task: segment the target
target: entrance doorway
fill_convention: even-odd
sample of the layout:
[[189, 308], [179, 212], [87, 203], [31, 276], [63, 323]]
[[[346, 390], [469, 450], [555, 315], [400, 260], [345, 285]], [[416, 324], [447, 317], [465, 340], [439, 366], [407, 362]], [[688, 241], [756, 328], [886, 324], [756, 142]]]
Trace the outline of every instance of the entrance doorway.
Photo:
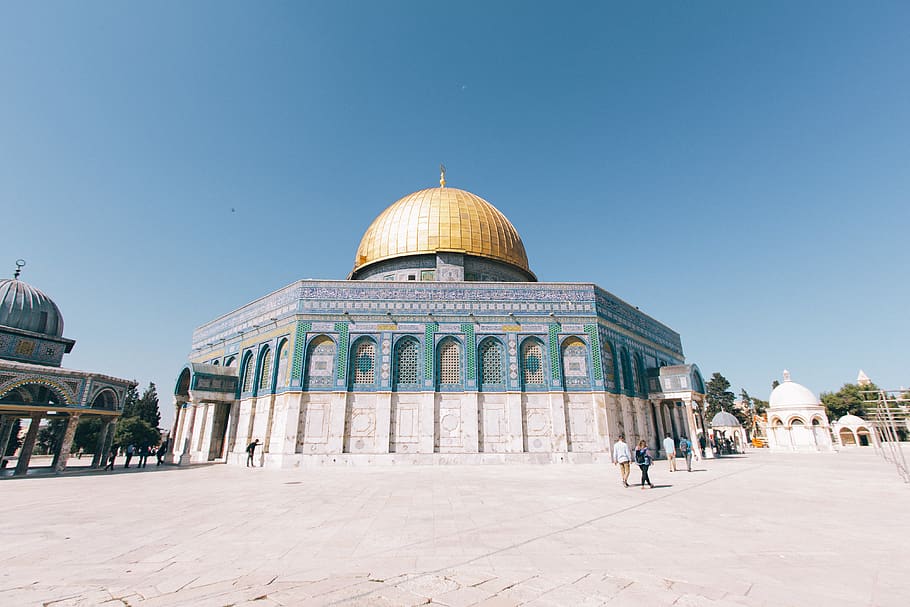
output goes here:
[[210, 461], [224, 457], [224, 450], [230, 413], [231, 405], [227, 403], [215, 403], [213, 407], [212, 436], [209, 453], [207, 459]]

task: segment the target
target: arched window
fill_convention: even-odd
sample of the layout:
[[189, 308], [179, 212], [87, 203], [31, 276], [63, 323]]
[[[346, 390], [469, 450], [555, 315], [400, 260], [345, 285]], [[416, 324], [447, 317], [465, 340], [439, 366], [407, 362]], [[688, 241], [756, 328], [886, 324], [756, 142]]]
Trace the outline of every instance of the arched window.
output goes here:
[[354, 355], [351, 362], [353, 368], [351, 374], [354, 384], [375, 384], [375, 371], [376, 351], [375, 342], [369, 339], [365, 338], [357, 341], [354, 347]]
[[811, 420], [811, 424], [814, 426], [820, 426], [821, 424], [821, 419], [817, 417], [815, 417]]
[[247, 353], [244, 359], [242, 375], [243, 378], [241, 386], [241, 392], [246, 393], [251, 391], [253, 387], [254, 371], [255, 371], [252, 353]]
[[647, 380], [644, 363], [641, 354], [637, 353], [636, 352], [635, 359], [638, 383], [637, 384], [639, 393], [642, 395], [646, 395], [648, 393]]
[[450, 338], [445, 338], [439, 345], [439, 384], [454, 385], [461, 384], [461, 353], [459, 343], [454, 339]]
[[797, 417], [792, 419], [791, 418], [790, 423], [791, 427], [796, 426], [804, 426], [805, 422], [800, 418]]
[[269, 389], [270, 385], [272, 366], [272, 353], [271, 348], [266, 347], [264, 351], [260, 356], [258, 391], [266, 391]]
[[288, 346], [288, 342], [285, 338], [279, 345], [277, 358], [278, 360], [278, 364], [276, 380], [276, 389], [285, 387], [287, 383], [288, 361], [289, 357]]
[[525, 385], [545, 385], [543, 348], [541, 342], [532, 338], [527, 340], [523, 343], [521, 355], [523, 379]]
[[612, 345], [608, 340], [602, 340], [603, 345], [601, 355], [604, 377], [608, 385], [615, 385], [616, 380], [614, 364], [614, 350]]
[[582, 340], [576, 337], [569, 337], [563, 343], [562, 350], [563, 373], [565, 386], [579, 386], [588, 384], [587, 351], [587, 346]]
[[490, 337], [482, 341], [480, 345], [481, 379], [481, 384], [504, 384], [503, 367], [503, 349], [501, 343], [494, 338]]
[[112, 410], [116, 410], [116, 403], [117, 401], [115, 393], [109, 389], [104, 389], [95, 396], [92, 403], [91, 408], [95, 409]]
[[628, 392], [634, 392], [634, 382], [632, 366], [630, 356], [627, 348], [623, 347], [621, 351], [622, 382], [624, 390]]
[[225, 363], [224, 366], [231, 367], [237, 366], [236, 365], [237, 360], [236, 356], [230, 356]]
[[220, 363], [219, 359], [214, 359], [211, 364], [212, 364], [216, 366], [220, 365]]
[[333, 384], [335, 356], [335, 342], [329, 337], [322, 335], [313, 339], [308, 346], [307, 363], [305, 382], [306, 388], [331, 388]]
[[396, 347], [395, 384], [419, 384], [419, 343], [414, 337], [405, 337], [400, 339]]

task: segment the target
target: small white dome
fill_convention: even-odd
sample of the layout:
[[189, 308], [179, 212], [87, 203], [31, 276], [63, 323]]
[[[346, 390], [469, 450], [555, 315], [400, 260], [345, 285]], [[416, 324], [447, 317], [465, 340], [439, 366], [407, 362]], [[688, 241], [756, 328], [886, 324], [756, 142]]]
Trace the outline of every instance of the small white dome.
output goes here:
[[837, 422], [837, 425], [842, 426], [853, 427], [864, 426], [868, 426], [867, 422], [861, 418], [851, 414], [842, 416]]
[[784, 382], [777, 386], [772, 392], [769, 398], [769, 406], [772, 408], [793, 407], [814, 406], [820, 406], [820, 401], [808, 388], [791, 380], [789, 373], [784, 371]]

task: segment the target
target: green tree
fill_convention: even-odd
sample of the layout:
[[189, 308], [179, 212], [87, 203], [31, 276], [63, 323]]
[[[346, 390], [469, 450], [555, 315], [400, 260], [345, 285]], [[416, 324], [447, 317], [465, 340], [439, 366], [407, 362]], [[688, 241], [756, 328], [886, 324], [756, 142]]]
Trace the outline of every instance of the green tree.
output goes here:
[[135, 386], [130, 386], [127, 391], [124, 397], [124, 402], [122, 410], [122, 418], [136, 417], [137, 413], [137, 409], [139, 398], [139, 394]]
[[767, 410], [769, 406], [768, 401], [762, 400], [752, 396], [751, 402], [752, 401], [753, 408], [755, 415], [763, 415]]
[[122, 446], [133, 445], [137, 447], [149, 447], [158, 445], [160, 441], [160, 434], [157, 428], [152, 427], [149, 423], [137, 417], [131, 417], [127, 418], [122, 418], [117, 427], [115, 434], [115, 442]]
[[151, 381], [136, 404], [136, 416], [145, 421], [154, 428], [157, 428], [160, 422], [159, 402], [155, 384]]
[[13, 421], [13, 426], [10, 435], [9, 441], [6, 448], [6, 452], [4, 455], [8, 457], [12, 456], [15, 452], [22, 444], [22, 440], [19, 435], [21, 431], [21, 419], [18, 418]]
[[53, 418], [43, 427], [39, 431], [36, 440], [36, 452], [42, 454], [50, 454], [55, 453], [62, 438], [66, 423], [66, 419], [57, 418]]
[[828, 418], [832, 423], [844, 415], [850, 414], [865, 417], [866, 399], [864, 395], [864, 391], [872, 390], [876, 391], [880, 389], [874, 384], [866, 386], [860, 386], [856, 384], [844, 384], [838, 392], [823, 392], [820, 396], [820, 400], [825, 407]]
[[98, 445], [102, 424], [102, 418], [93, 416], [81, 419], [78, 424], [75, 432], [72, 450], [76, 452], [79, 448], [83, 448], [87, 453], [94, 453]]
[[706, 415], [706, 422], [710, 423], [710, 421], [716, 414], [722, 410], [730, 412], [733, 408], [733, 404], [735, 400], [735, 394], [727, 389], [732, 385], [723, 375], [715, 371], [706, 386], [706, 398], [707, 402]]

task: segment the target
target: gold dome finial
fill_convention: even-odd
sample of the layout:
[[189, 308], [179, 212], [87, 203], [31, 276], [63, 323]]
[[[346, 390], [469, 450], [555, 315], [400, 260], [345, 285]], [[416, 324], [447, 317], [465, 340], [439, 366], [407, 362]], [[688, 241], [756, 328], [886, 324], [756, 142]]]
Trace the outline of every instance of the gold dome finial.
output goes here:
[[445, 165], [441, 163], [440, 166], [440, 186], [444, 188], [445, 186], [446, 188], [446, 181], [445, 177], [446, 173], [446, 169]]

